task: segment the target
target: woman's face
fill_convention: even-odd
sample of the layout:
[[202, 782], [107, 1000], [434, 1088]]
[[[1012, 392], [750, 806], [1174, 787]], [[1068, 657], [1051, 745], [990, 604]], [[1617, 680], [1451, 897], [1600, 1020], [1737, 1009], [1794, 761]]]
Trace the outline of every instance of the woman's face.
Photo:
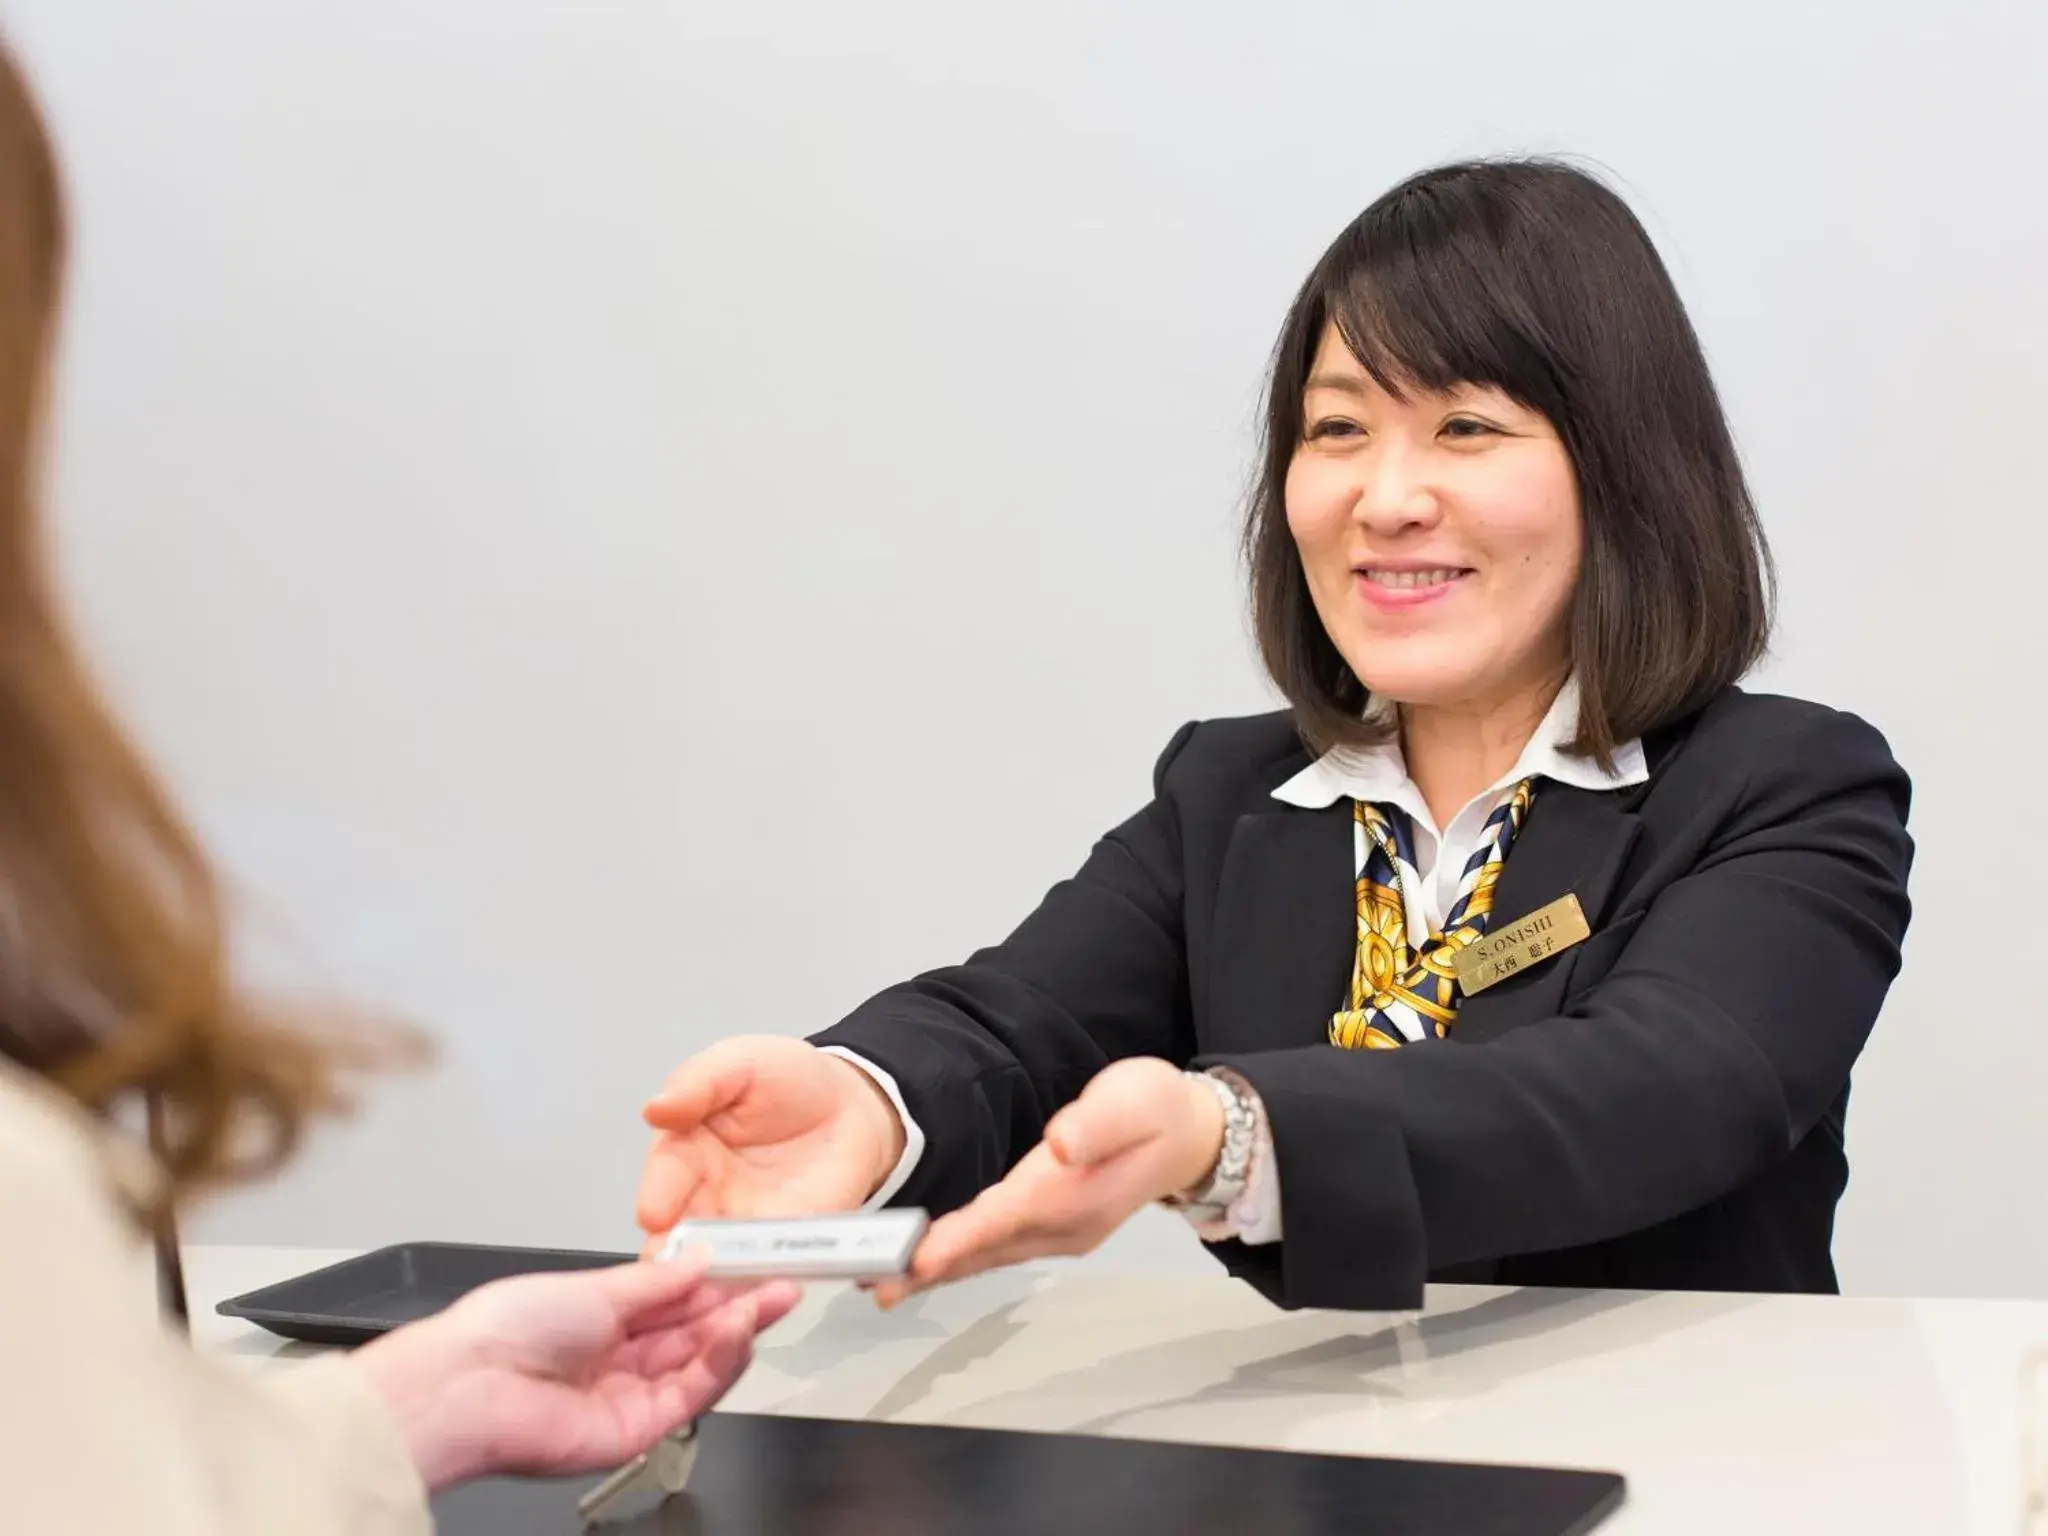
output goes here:
[[1404, 402], [1385, 392], [1359, 364], [1334, 326], [1326, 326], [1305, 392], [1303, 437], [1287, 473], [1284, 503], [1315, 607], [1336, 648], [1371, 694], [1399, 704], [1477, 710], [1516, 706], [1554, 690], [1567, 668], [1566, 614], [1581, 560], [1581, 519], [1575, 476], [1565, 447], [1548, 420], [1489, 387], [1459, 387], [1440, 395], [1412, 391]]

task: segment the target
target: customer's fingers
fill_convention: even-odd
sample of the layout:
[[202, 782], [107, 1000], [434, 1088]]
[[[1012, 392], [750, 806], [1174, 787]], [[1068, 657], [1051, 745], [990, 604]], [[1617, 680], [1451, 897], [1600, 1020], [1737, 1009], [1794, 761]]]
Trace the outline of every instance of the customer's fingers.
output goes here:
[[723, 1311], [740, 1299], [752, 1297], [757, 1310], [759, 1327], [765, 1328], [780, 1320], [801, 1298], [800, 1288], [788, 1282], [736, 1281], [702, 1281], [688, 1295], [671, 1304], [642, 1314], [628, 1325], [632, 1335], [650, 1334], [691, 1324]]

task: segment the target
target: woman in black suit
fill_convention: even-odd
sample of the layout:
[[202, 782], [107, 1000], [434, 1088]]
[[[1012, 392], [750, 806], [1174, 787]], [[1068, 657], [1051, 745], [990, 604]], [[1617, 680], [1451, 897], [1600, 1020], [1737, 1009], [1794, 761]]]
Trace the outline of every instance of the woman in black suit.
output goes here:
[[1848, 713], [1737, 688], [1769, 632], [1768, 554], [1707, 365], [1663, 264], [1627, 206], [1594, 179], [1554, 163], [1463, 164], [1422, 174], [1382, 196], [1334, 241], [1300, 290], [1278, 339], [1247, 539], [1257, 636], [1288, 713], [1186, 726], [1158, 760], [1154, 795], [1000, 945], [886, 991], [813, 1040], [733, 1039], [685, 1063], [646, 1111], [658, 1133], [639, 1195], [641, 1223], [896, 1203], [943, 1211], [916, 1257], [912, 1288], [1038, 1255], [1084, 1253], [1148, 1202], [1181, 1208], [1230, 1269], [1285, 1306], [1414, 1306], [1426, 1278], [1617, 1287], [1832, 1291], [1831, 1224], [1846, 1175], [1843, 1135], [1849, 1076], [1898, 966], [1909, 913], [1908, 781], [1877, 731]]

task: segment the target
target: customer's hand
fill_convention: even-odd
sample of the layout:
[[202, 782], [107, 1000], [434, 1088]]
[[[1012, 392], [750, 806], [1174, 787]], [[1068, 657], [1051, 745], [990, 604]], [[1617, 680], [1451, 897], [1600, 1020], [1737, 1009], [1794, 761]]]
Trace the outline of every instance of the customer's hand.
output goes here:
[[712, 1407], [749, 1364], [755, 1333], [783, 1317], [799, 1296], [793, 1285], [737, 1286], [703, 1281], [701, 1260], [693, 1256], [662, 1262], [637, 1262], [600, 1270], [528, 1275], [498, 1281], [470, 1293], [444, 1312], [365, 1345], [352, 1356], [390, 1406], [424, 1482], [432, 1489], [490, 1473], [563, 1474], [617, 1466]]
[[1074, 1256], [1089, 1253], [1131, 1216], [1149, 1204], [1206, 1181], [1221, 1154], [1225, 1118], [1215, 1093], [1166, 1060], [1131, 1058], [1113, 1063], [1092, 1078], [1080, 1096], [1049, 1120], [1042, 1141], [996, 1185], [933, 1224], [914, 1256], [909, 1277], [876, 1286], [876, 1300], [886, 1307], [915, 1292], [989, 1269], [1047, 1256]]
[[645, 1164], [637, 1204], [639, 1225], [657, 1237], [682, 1218], [802, 1215], [856, 1209], [884, 1182], [903, 1152], [905, 1129], [881, 1089], [859, 1068], [804, 1041], [781, 1037], [747, 1037], [719, 1042], [677, 1068], [661, 1092], [644, 1110], [644, 1118], [659, 1134]]

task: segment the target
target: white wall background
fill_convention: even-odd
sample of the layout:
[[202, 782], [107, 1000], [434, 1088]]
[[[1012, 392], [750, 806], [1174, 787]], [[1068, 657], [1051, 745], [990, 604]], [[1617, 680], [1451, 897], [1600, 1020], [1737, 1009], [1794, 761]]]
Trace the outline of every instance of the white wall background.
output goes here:
[[[208, 830], [312, 971], [415, 1011], [444, 1045], [435, 1074], [392, 1084], [278, 1186], [218, 1208], [201, 1231], [240, 1239], [362, 1245], [422, 1236], [629, 1247], [641, 1101], [677, 1059], [726, 1031], [815, 1029], [881, 984], [997, 936], [1145, 794], [1152, 754], [1183, 718], [1265, 705], [1245, 638], [1231, 540], [1259, 368], [1291, 289], [1335, 229], [1388, 184], [1426, 163], [1474, 151], [1576, 151], [1611, 168], [1661, 241], [1711, 349], [1784, 567], [1784, 629], [1767, 682], [1867, 713], [1917, 775], [1918, 909], [1907, 969], [1859, 1076], [1838, 1255], [1852, 1290], [2048, 1294], [2048, 1011], [2026, 974], [2038, 919], [2030, 808], [2040, 804], [2048, 234], [2048, 6], [2014, 4], [1338, 4], [1332, 0], [704, 5], [634, 0], [9, 0], [0, 11], [47, 97], [73, 187], [78, 240], [56, 483], [66, 577], [109, 678]], [[1188, 1236], [1164, 1218], [1126, 1232], [1110, 1262], [1206, 1265]]]

